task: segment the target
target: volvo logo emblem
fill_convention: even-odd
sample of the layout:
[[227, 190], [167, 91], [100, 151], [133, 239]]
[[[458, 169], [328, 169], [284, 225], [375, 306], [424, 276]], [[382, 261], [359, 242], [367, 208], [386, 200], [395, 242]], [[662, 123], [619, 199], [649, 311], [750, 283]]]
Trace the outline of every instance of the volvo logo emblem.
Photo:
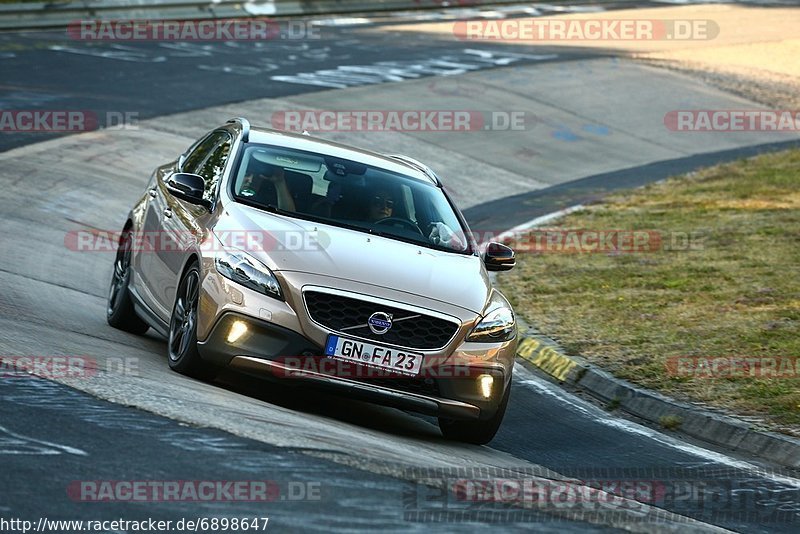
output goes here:
[[384, 334], [390, 330], [392, 326], [392, 315], [382, 312], [375, 312], [368, 318], [368, 326], [373, 333], [380, 335]]

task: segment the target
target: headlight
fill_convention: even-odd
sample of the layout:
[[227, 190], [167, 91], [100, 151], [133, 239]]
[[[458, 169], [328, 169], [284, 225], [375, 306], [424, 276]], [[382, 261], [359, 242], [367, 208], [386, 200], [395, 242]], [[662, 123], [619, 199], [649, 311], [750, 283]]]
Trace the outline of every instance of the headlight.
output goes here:
[[516, 334], [516, 325], [513, 311], [507, 307], [501, 307], [493, 310], [485, 316], [466, 338], [467, 341], [482, 342], [501, 342], [513, 339]]
[[276, 278], [269, 268], [248, 254], [237, 250], [221, 250], [215, 258], [215, 269], [223, 276], [237, 283], [268, 296], [283, 300], [281, 288]]

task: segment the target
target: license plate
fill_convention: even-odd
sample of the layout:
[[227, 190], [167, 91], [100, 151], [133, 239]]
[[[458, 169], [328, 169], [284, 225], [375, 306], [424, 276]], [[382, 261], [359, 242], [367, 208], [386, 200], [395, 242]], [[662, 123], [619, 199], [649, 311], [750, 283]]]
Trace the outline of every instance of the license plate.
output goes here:
[[354, 340], [335, 335], [329, 335], [326, 344], [325, 355], [333, 358], [394, 371], [400, 373], [414, 375], [419, 374], [422, 363], [423, 355], [399, 349], [381, 346]]

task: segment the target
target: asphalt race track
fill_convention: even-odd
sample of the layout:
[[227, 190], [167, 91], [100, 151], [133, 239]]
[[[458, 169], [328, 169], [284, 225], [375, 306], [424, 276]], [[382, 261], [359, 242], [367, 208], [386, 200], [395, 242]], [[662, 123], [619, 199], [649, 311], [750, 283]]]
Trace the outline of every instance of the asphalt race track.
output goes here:
[[[735, 457], [613, 415], [517, 365], [510, 407], [501, 431], [487, 447], [470, 446], [444, 441], [432, 420], [397, 410], [229, 374], [208, 385], [169, 371], [164, 340], [151, 333], [141, 338], [112, 329], [105, 322], [105, 299], [113, 253], [73, 251], [67, 236], [75, 230], [117, 231], [155, 166], [182, 152], [198, 135], [235, 115], [266, 126], [275, 112], [296, 109], [466, 109], [489, 113], [523, 111], [528, 119], [524, 130], [459, 132], [326, 132], [321, 136], [421, 159], [439, 171], [476, 230], [500, 232], [550, 211], [596, 198], [611, 189], [641, 184], [701, 165], [798, 143], [796, 137], [742, 132], [698, 139], [664, 129], [663, 115], [672, 109], [746, 106], [748, 102], [677, 74], [646, 67], [599, 50], [528, 50], [393, 33], [390, 26], [326, 27], [320, 40], [291, 43], [153, 43], [125, 44], [76, 42], [57, 32], [0, 34], [0, 109], [92, 109], [103, 122], [108, 112], [137, 118], [126, 126], [63, 136], [41, 133], [0, 133], [0, 299], [0, 356], [83, 356], [99, 361], [100, 372], [88, 378], [58, 378], [60, 384], [33, 377], [0, 375], [0, 456], [3, 460], [0, 517], [63, 519], [269, 517], [269, 531], [472, 531], [489, 522], [501, 530], [574, 531], [695, 531], [796, 532], [800, 518], [799, 480], [751, 458]], [[539, 480], [635, 480], [668, 487], [718, 488], [728, 501], [704, 499], [701, 491], [665, 499], [648, 496], [613, 507], [557, 507], [516, 516], [507, 512], [455, 522], [421, 520], [412, 513], [440, 509], [434, 488], [453, 468], [467, 468], [457, 478], [476, 478], [489, 466]], [[270, 502], [88, 502], [74, 495], [75, 481], [268, 480], [275, 485]], [[351, 67], [387, 67], [389, 61], [401, 80], [386, 79]], [[449, 505], [463, 512], [464, 502]]]

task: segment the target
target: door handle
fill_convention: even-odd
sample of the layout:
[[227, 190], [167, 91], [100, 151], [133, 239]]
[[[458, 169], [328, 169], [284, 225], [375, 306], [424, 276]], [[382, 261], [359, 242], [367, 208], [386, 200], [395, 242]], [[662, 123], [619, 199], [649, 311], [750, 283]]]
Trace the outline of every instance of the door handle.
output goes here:
[[148, 192], [149, 196], [152, 198], [156, 198], [157, 194], [156, 188], [151, 188]]
[[168, 218], [171, 218], [173, 215], [173, 213], [171, 209], [170, 208], [166, 208], [163, 212], [163, 215]]

